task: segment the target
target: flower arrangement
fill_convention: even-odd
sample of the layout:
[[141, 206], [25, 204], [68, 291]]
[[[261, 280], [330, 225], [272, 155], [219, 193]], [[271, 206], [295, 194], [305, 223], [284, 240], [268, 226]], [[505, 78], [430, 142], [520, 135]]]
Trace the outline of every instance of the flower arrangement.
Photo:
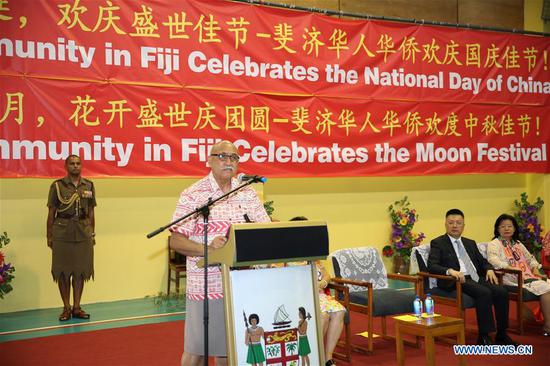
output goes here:
[[[10, 284], [14, 277], [14, 273], [15, 269], [11, 263], [6, 263], [4, 254], [0, 250], [0, 298], [3, 298], [5, 294], [6, 294], [13, 290], [13, 288]], [[0, 235], [0, 248], [4, 247], [10, 243], [10, 239], [5, 231], [4, 233]]]
[[537, 214], [541, 209], [544, 203], [544, 201], [538, 196], [534, 203], [528, 202], [528, 195], [524, 192], [522, 192], [520, 201], [514, 199], [514, 204], [517, 210], [517, 211], [514, 215], [518, 223], [519, 229], [519, 236], [520, 240], [532, 254], [539, 259], [543, 240], [542, 233], [543, 229], [538, 220]]
[[425, 237], [425, 234], [421, 232], [417, 234], [412, 231], [415, 223], [417, 222], [419, 216], [415, 209], [410, 208], [410, 203], [406, 195], [402, 200], [396, 202], [388, 207], [389, 214], [392, 224], [392, 230], [390, 239], [391, 243], [383, 248], [382, 254], [387, 257], [391, 257], [395, 255], [401, 257], [408, 262], [410, 259], [411, 251], [413, 246], [418, 246]]

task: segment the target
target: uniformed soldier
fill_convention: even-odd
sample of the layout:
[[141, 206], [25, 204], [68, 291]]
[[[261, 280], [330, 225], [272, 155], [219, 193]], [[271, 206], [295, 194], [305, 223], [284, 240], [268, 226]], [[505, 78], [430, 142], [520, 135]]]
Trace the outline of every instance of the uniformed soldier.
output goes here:
[[[53, 182], [50, 187], [48, 200], [47, 239], [47, 244], [52, 250], [52, 277], [58, 284], [64, 307], [63, 311], [59, 317], [60, 322], [68, 320], [72, 317], [76, 318], [87, 319], [91, 316], [80, 308], [80, 302], [85, 281], [89, 280], [94, 275], [93, 262], [93, 247], [95, 243], [95, 234], [94, 209], [96, 202], [94, 186], [91, 181], [81, 177], [81, 159], [75, 155], [70, 155], [65, 161], [66, 176]], [[74, 303], [72, 309], [70, 303], [70, 296], [71, 278], [72, 282]]]

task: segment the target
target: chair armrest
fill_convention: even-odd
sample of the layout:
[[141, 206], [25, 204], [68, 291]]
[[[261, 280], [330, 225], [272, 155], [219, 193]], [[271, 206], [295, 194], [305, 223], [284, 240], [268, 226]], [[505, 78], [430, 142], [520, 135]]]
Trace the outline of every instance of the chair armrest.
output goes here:
[[338, 284], [346, 284], [363, 287], [367, 287], [368, 291], [372, 291], [374, 285], [370, 282], [364, 281], [359, 281], [341, 278], [339, 277], [335, 277], [331, 279], [331, 282], [334, 282]]
[[522, 270], [513, 268], [505, 268], [497, 270], [499, 271], [499, 272], [511, 274], [517, 276], [518, 280], [518, 284], [523, 283], [523, 274]]
[[523, 287], [523, 274], [522, 270], [513, 268], [503, 268], [498, 270], [499, 272], [506, 273], [513, 275], [515, 275], [517, 278], [518, 288], [521, 290]]
[[333, 282], [332, 282], [334, 278], [331, 278], [329, 282], [328, 283], [327, 288], [332, 289], [333, 289], [336, 291], [344, 292], [348, 292], [349, 294], [349, 288], [346, 286]]
[[345, 306], [346, 310], [349, 310], [349, 288], [346, 286], [332, 282], [333, 279], [331, 279], [327, 286], [327, 288], [335, 290], [337, 293], [342, 293], [343, 297], [341, 301], [339, 296], [336, 296], [336, 298], [339, 302], [343, 302], [344, 307]]
[[[457, 295], [455, 299], [455, 306], [457, 307], [458, 311], [457, 317], [461, 317], [460, 312], [462, 301], [462, 284], [459, 279], [449, 275], [443, 275], [433, 274], [425, 272], [418, 272], [417, 275], [424, 278], [434, 278], [455, 281], [456, 291]], [[422, 281], [420, 281], [420, 285], [422, 286]]]
[[508, 273], [518, 275], [522, 275], [522, 271], [520, 269], [510, 268], [502, 268], [497, 270], [506, 273]]
[[499, 285], [503, 285], [503, 282], [504, 272], [500, 270], [494, 270], [494, 272], [498, 279]]
[[457, 282], [459, 282], [459, 280], [452, 276], [448, 275], [443, 275], [433, 274], [425, 272], [419, 272], [416, 274], [422, 277], [434, 278], [438, 279], [451, 280]]
[[387, 275], [388, 278], [398, 280], [410, 282], [416, 283], [421, 279], [417, 276], [405, 275], [401, 274], [389, 273]]

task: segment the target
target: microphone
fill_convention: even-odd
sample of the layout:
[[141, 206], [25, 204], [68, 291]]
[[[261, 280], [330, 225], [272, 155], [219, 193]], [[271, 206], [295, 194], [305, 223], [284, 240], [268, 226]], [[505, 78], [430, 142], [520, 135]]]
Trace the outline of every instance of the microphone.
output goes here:
[[253, 183], [265, 183], [267, 180], [267, 178], [257, 175], [249, 175], [241, 173], [242, 174], [239, 174], [237, 178], [240, 184], [241, 183], [247, 182], [249, 181], [253, 181]]

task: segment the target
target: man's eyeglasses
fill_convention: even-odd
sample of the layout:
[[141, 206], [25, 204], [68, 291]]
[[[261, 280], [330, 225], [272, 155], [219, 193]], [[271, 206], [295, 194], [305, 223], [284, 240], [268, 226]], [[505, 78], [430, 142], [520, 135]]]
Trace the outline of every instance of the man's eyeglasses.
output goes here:
[[210, 156], [216, 156], [221, 161], [227, 161], [228, 159], [232, 162], [238, 162], [240, 159], [239, 155], [235, 154], [222, 153], [218, 153], [216, 154], [210, 154]]

